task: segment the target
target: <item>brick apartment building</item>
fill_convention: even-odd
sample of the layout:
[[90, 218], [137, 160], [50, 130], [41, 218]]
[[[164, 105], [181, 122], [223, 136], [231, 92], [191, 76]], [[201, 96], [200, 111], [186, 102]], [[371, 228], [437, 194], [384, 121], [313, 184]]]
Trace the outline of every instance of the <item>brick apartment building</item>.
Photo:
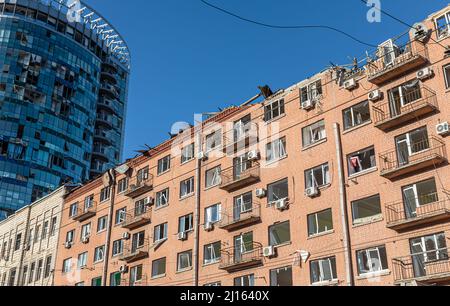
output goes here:
[[448, 251], [450, 232], [450, 167], [448, 163], [449, 141], [446, 137], [450, 115], [450, 58], [445, 56], [445, 46], [450, 45], [450, 6], [425, 19], [423, 31], [413, 30], [383, 44], [362, 69], [329, 69], [291, 87], [273, 94], [265, 87], [263, 103], [250, 102], [226, 110], [195, 127], [186, 130], [159, 146], [71, 192], [65, 199], [55, 274], [55, 285], [150, 285], [261, 285], [389, 285], [446, 284], [450, 283], [450, 262]]

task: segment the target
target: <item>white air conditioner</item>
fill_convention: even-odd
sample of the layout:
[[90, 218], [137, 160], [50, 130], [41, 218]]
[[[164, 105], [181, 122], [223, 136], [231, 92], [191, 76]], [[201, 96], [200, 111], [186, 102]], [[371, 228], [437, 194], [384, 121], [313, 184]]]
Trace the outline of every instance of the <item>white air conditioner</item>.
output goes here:
[[381, 95], [382, 95], [380, 90], [375, 90], [371, 92], [368, 95], [368, 96], [369, 101], [373, 101], [371, 102], [377, 101], [381, 99]]
[[279, 210], [283, 210], [287, 209], [288, 205], [288, 203], [287, 199], [280, 199], [282, 200], [278, 200], [275, 204], [276, 208]]
[[179, 233], [178, 234], [178, 240], [183, 241], [187, 240], [187, 233], [185, 232], [181, 232]]
[[198, 159], [204, 161], [208, 159], [208, 154], [202, 151], [202, 153], [201, 151], [198, 155]]
[[266, 190], [264, 189], [257, 189], [255, 193], [256, 197], [259, 198], [264, 198], [266, 195]]
[[257, 150], [253, 150], [253, 151], [248, 152], [248, 156], [247, 157], [249, 161], [254, 161], [259, 159], [259, 152]]
[[72, 242], [65, 242], [65, 247], [66, 249], [70, 249], [72, 246]]
[[122, 239], [127, 240], [131, 239], [130, 238], [130, 233], [126, 232], [125, 231], [122, 235]]
[[275, 254], [275, 250], [274, 246], [268, 246], [263, 249], [263, 256], [266, 257], [273, 257]]
[[353, 77], [352, 79], [348, 79], [350, 80], [345, 81], [343, 87], [348, 90], [351, 90], [357, 87], [357, 83], [355, 79]]
[[84, 236], [86, 237], [82, 237], [82, 243], [85, 244], [89, 243], [89, 241], [90, 237], [88, 236]]
[[310, 187], [305, 190], [305, 195], [311, 198], [312, 198], [318, 195], [319, 193], [319, 189], [316, 187]]
[[443, 122], [445, 123], [441, 123], [436, 126], [436, 130], [438, 135], [442, 135], [440, 136], [446, 135], [450, 133], [450, 127], [448, 122]]
[[214, 226], [212, 222], [207, 222], [204, 226], [205, 231], [212, 231], [214, 227]]
[[428, 67], [418, 71], [417, 74], [417, 79], [422, 80], [424, 80], [431, 77], [433, 75], [433, 71], [431, 67]]
[[309, 100], [302, 102], [301, 106], [303, 110], [310, 110], [314, 108], [314, 102], [310, 100]]
[[126, 265], [121, 265], [119, 268], [119, 272], [122, 273], [126, 273], [128, 270], [128, 266]]

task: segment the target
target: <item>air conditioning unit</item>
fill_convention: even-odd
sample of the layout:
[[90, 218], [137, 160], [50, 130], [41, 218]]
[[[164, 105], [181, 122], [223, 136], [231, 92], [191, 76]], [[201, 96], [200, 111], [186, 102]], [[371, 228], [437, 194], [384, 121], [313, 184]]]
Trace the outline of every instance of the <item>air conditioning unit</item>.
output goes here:
[[198, 155], [198, 159], [204, 161], [206, 161], [208, 158], [208, 154], [202, 151], [202, 153], [201, 151]]
[[152, 197], [146, 197], [144, 201], [145, 205], [149, 205], [148, 206], [154, 205], [154, 198]]
[[122, 273], [126, 273], [128, 270], [128, 266], [126, 265], [121, 265], [119, 268], [119, 272]]
[[72, 242], [65, 242], [65, 247], [66, 249], [70, 249], [72, 246]]
[[187, 233], [185, 232], [181, 232], [179, 233], [178, 234], [178, 240], [183, 241], [187, 240]]
[[214, 226], [212, 222], [207, 222], [204, 226], [205, 231], [212, 231], [214, 228]]
[[264, 189], [257, 189], [255, 193], [256, 197], [259, 198], [264, 198], [266, 195], [266, 190]]
[[441, 123], [436, 126], [436, 130], [438, 135], [442, 135], [440, 136], [446, 135], [450, 133], [450, 127], [448, 122], [443, 122], [445, 123]]
[[309, 100], [302, 102], [301, 106], [303, 110], [310, 110], [314, 108], [314, 102], [310, 100]]
[[248, 156], [247, 156], [249, 161], [254, 161], [259, 159], [259, 155], [260, 156], [258, 151], [257, 150], [253, 150], [253, 151], [248, 152]]
[[316, 187], [310, 187], [305, 190], [305, 195], [311, 198], [316, 197], [314, 196], [318, 196], [319, 192], [319, 189]]
[[125, 231], [122, 235], [122, 239], [127, 240], [131, 239], [130, 238], [130, 233], [126, 232]]
[[375, 90], [373, 91], [368, 94], [368, 97], [369, 101], [373, 101], [371, 102], [377, 101], [381, 99], [381, 96], [382, 94], [380, 90]]
[[273, 257], [275, 254], [275, 250], [274, 246], [268, 246], [263, 249], [263, 256], [266, 257]]
[[82, 237], [82, 243], [85, 244], [89, 243], [89, 241], [90, 237], [88, 236], [84, 236], [86, 237]]
[[282, 200], [278, 200], [275, 204], [276, 208], [279, 210], [283, 210], [287, 209], [288, 205], [288, 203], [287, 199], [280, 199]]
[[357, 87], [357, 83], [355, 79], [353, 78], [351, 79], [350, 79], [344, 82], [343, 87], [348, 90], [351, 90]]
[[422, 80], [424, 80], [431, 77], [433, 75], [433, 71], [431, 67], [428, 67], [418, 71], [417, 74], [417, 79]]

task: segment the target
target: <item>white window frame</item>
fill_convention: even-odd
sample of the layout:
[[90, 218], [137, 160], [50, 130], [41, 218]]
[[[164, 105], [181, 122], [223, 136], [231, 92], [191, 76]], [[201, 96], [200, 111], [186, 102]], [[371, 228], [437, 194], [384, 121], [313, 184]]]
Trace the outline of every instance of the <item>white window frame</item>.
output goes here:
[[283, 159], [283, 158], [287, 157], [287, 142], [286, 137], [282, 137], [266, 145], [266, 162], [269, 162], [268, 163]]
[[[303, 148], [306, 148], [326, 139], [327, 139], [326, 128], [324, 119], [321, 120], [315, 123], [305, 127], [302, 130], [302, 140]], [[308, 132], [309, 129], [308, 137], [309, 135], [309, 143], [306, 143], [305, 136], [305, 132]], [[319, 138], [316, 141], [315, 138]]]
[[87, 260], [88, 252], [84, 252], [78, 255], [77, 264], [77, 269], [79, 270], [84, 268], [87, 267]]
[[[220, 251], [219, 254], [217, 254], [216, 253], [214, 246], [218, 244], [219, 244], [219, 250], [220, 250], [221, 244], [220, 240], [219, 242], [216, 242], [208, 244], [204, 246], [204, 264], [207, 265], [216, 263], [220, 261], [221, 257]], [[207, 258], [207, 253], [209, 258], [208, 260]]]
[[170, 193], [169, 188], [167, 188], [165, 189], [160, 191], [156, 193], [156, 208], [160, 208], [163, 207], [168, 206], [169, 202], [169, 197]]
[[[188, 270], [192, 268], [192, 251], [187, 251], [179, 253], [178, 252], [177, 259], [177, 271], [179, 272]], [[180, 265], [182, 262], [182, 256], [187, 256], [183, 259], [187, 260], [188, 264], [188, 266], [186, 267], [181, 267]]]
[[[273, 121], [282, 116], [286, 113], [286, 107], [285, 100], [286, 99], [283, 98], [272, 101], [264, 106], [264, 121], [267, 122]], [[274, 117], [274, 109], [278, 109], [278, 115]], [[281, 112], [281, 106], [283, 103], [283, 112]], [[268, 117], [267, 114], [271, 114]], [[276, 107], [273, 106], [276, 104]]]
[[[163, 223], [154, 227], [154, 239], [153, 239], [155, 244], [162, 242], [168, 239], [168, 223]], [[162, 236], [161, 234], [162, 232]]]
[[[206, 170], [205, 178], [206, 184], [206, 188], [211, 188], [217, 186], [221, 184], [221, 166], [217, 166], [207, 171]], [[212, 172], [213, 173], [212, 176], [212, 180], [209, 176]]]
[[158, 175], [164, 174], [165, 173], [169, 171], [171, 167], [171, 155], [168, 155], [158, 160], [158, 165], [157, 169]]
[[104, 245], [102, 246], [96, 247], [94, 251], [94, 263], [96, 263], [103, 262], [105, 257], [105, 247]]
[[[325, 270], [323, 265], [326, 263], [327, 264], [328, 264], [329, 271], [333, 274], [333, 267], [331, 259], [335, 257], [329, 257], [327, 258], [319, 259], [312, 261], [312, 263], [316, 262], [318, 263], [319, 271], [319, 280], [318, 282], [314, 282], [313, 285], [327, 282], [332, 282], [337, 280], [337, 276], [333, 275], [330, 275], [333, 277], [330, 279], [324, 279], [324, 272]], [[336, 258], [335, 261], [336, 263]]]
[[[205, 208], [205, 223], [216, 223], [220, 221], [221, 219], [221, 204], [216, 204]], [[213, 220], [212, 218], [213, 214], [212, 212], [214, 209], [215, 208], [217, 212], [217, 220]]]
[[[320, 188], [329, 185], [331, 182], [330, 171], [329, 164], [328, 162], [322, 165], [306, 170], [307, 178], [311, 178], [312, 180], [311, 185], [310, 187], [307, 180], [306, 182], [306, 186], [307, 188], [311, 187], [315, 187]], [[322, 178], [323, 176], [324, 182], [321, 183], [323, 184], [318, 184], [318, 183], [314, 175], [315, 171], [319, 170], [319, 167], [322, 174]], [[325, 169], [329, 169], [326, 172]]]
[[[194, 177], [191, 177], [191, 178], [184, 180], [180, 182], [180, 199], [183, 199], [192, 195], [195, 193], [194, 184]], [[182, 193], [183, 189], [184, 187], [185, 189], [185, 193]], [[185, 187], [182, 186], [184, 185]]]
[[[383, 268], [381, 264], [382, 262], [381, 257], [380, 248], [385, 248], [385, 246], [376, 246], [378, 247], [374, 247], [362, 250], [357, 251], [357, 258], [358, 269], [361, 269], [359, 254], [364, 253], [367, 259], [367, 263], [369, 267], [369, 271], [360, 271], [360, 276], [378, 272], [384, 271], [388, 268]], [[376, 268], [377, 264], [376, 260], [372, 261], [373, 259], [371, 255], [372, 253], [376, 253], [379, 265]]]
[[195, 144], [193, 143], [181, 149], [181, 163], [182, 165], [187, 163], [195, 158]]

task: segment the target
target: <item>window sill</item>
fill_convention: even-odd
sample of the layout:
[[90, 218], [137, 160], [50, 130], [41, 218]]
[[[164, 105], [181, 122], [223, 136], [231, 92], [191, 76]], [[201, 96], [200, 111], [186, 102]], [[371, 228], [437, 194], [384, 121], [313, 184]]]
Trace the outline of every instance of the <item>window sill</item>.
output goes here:
[[97, 235], [98, 235], [102, 234], [106, 232], [106, 229], [103, 230], [99, 231], [98, 230]]
[[218, 184], [207, 187], [205, 187], [204, 191], [207, 191], [215, 188], [221, 185], [220, 184], [219, 182]]
[[314, 283], [310, 286], [334, 286], [338, 284], [339, 282], [340, 281], [336, 279], [334, 280], [326, 281], [315, 283]]
[[266, 161], [265, 166], [270, 166], [284, 160], [288, 158], [288, 157], [287, 153], [286, 155], [278, 159], [271, 161]]
[[358, 219], [353, 222], [353, 228], [355, 228], [371, 224], [380, 222], [384, 220], [383, 215], [381, 214], [379, 215], [378, 215], [362, 219]]
[[220, 257], [219, 259], [213, 262], [209, 263], [205, 263], [201, 266], [206, 267], [207, 267], [216, 265], [220, 263]]
[[189, 194], [179, 198], [180, 201], [182, 201], [192, 197], [196, 194], [194, 193], [190, 193], [192, 194]]
[[371, 119], [370, 121], [368, 121], [357, 126], [350, 128], [349, 129], [342, 132], [343, 135], [345, 135], [361, 128], [371, 124], [373, 123]]
[[165, 171], [158, 174], [157, 173], [157, 177], [160, 177], [170, 172], [171, 169], [169, 167], [169, 169]]
[[176, 273], [177, 274], [179, 274], [187, 272], [192, 270], [192, 267], [188, 267], [190, 268], [186, 268], [181, 270], [177, 270]]
[[331, 185], [332, 184], [327, 184], [325, 185], [319, 186], [318, 188], [320, 191], [328, 189]]
[[378, 167], [372, 167], [374, 168], [367, 169], [360, 172], [354, 174], [348, 177], [349, 180], [355, 179], [362, 176], [378, 171]]
[[381, 270], [383, 271], [371, 272], [363, 274], [360, 275], [356, 277], [357, 280], [361, 280], [373, 278], [385, 276], [387, 276], [391, 274], [391, 271], [389, 270]]
[[164, 204], [166, 205], [162, 205], [158, 207], [155, 206], [155, 207], [154, 211], [158, 211], [168, 207], [170, 205], [168, 204]]
[[306, 151], [311, 149], [322, 144], [327, 142], [327, 138], [325, 138], [323, 139], [318, 141], [314, 143], [309, 145], [302, 148], [302, 151]]
[[153, 276], [152, 275], [151, 280], [155, 280], [160, 279], [166, 277], [166, 276], [165, 272], [164, 274]]
[[277, 249], [280, 248], [285, 247], [291, 245], [292, 245], [292, 241], [287, 241], [289, 242], [284, 242], [284, 243], [277, 245], [272, 246]]
[[308, 237], [308, 241], [309, 240], [325, 236], [330, 235], [335, 233], [335, 230], [334, 229], [332, 230], [321, 233], [313, 235]]
[[286, 113], [285, 113], [281, 115], [268, 121], [265, 121], [265, 125], [268, 125], [285, 117], [286, 117]]
[[195, 160], [195, 156], [194, 158], [188, 160], [180, 163], [180, 166], [184, 166], [184, 165], [188, 164], [194, 160]]

